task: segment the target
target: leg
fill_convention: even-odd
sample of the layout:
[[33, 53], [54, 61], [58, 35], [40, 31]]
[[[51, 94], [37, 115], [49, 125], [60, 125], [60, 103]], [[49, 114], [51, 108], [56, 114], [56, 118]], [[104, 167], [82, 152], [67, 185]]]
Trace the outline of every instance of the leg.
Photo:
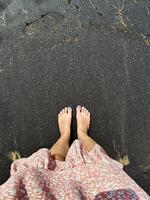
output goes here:
[[89, 128], [90, 122], [90, 112], [84, 107], [81, 108], [79, 105], [77, 108], [77, 116], [76, 114], [77, 120], [77, 127], [78, 139], [81, 140], [82, 143], [87, 151], [93, 150], [91, 149], [95, 146], [96, 142], [90, 137], [89, 137], [87, 132]]
[[69, 148], [69, 141], [62, 137], [60, 137], [55, 144], [51, 147], [50, 151], [52, 156], [55, 160], [59, 160], [64, 161]]
[[91, 151], [95, 145], [96, 143], [91, 137], [87, 136], [83, 137], [81, 137], [79, 138], [84, 146], [86, 150], [87, 151]]
[[52, 156], [55, 160], [59, 160], [64, 161], [69, 148], [70, 132], [71, 121], [72, 115], [72, 109], [70, 107], [62, 110], [58, 115], [58, 120], [59, 128], [61, 136], [57, 141], [51, 148], [50, 151]]

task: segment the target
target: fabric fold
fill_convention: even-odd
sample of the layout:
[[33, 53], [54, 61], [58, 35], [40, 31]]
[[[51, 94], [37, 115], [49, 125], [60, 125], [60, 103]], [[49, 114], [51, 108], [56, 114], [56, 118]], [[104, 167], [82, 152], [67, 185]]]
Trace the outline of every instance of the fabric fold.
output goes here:
[[[43, 148], [34, 153], [30, 156], [28, 158], [24, 158], [14, 161], [11, 166], [11, 176], [4, 184], [0, 186], [0, 200], [16, 200], [25, 199], [36, 200], [34, 199], [40, 200], [44, 199], [45, 200], [70, 200], [74, 199], [79, 200], [98, 200], [102, 199], [102, 196], [119, 195], [126, 195], [129, 197], [133, 195], [137, 197], [137, 199], [142, 200], [149, 200], [150, 198], [142, 188], [132, 179], [123, 171], [123, 166], [117, 161], [110, 158], [99, 144], [95, 144], [91, 151], [87, 151], [80, 140], [76, 139], [72, 144], [68, 151], [65, 161], [53, 160], [50, 152], [48, 148]], [[131, 197], [129, 200], [133, 200]]]

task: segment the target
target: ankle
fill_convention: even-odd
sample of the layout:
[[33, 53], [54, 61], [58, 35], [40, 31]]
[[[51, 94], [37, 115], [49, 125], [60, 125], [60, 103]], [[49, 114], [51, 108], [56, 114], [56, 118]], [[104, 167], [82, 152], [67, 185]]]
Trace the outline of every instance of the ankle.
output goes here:
[[65, 144], [67, 145], [65, 146], [69, 146], [69, 142], [70, 138], [64, 135], [62, 136], [60, 136], [59, 140]]
[[88, 136], [87, 132], [82, 132], [78, 133], [78, 139], [82, 140], [86, 140], [88, 137]]

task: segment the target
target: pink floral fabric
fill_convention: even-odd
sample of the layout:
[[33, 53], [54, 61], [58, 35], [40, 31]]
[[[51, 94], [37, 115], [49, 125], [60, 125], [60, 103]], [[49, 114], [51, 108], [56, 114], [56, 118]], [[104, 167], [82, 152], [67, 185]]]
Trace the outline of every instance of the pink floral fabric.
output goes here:
[[129, 189], [117, 189], [119, 190], [114, 190], [110, 191], [102, 192], [96, 195], [97, 196], [93, 199], [96, 200], [104, 200], [108, 199], [117, 200], [139, 200], [138, 196], [136, 194], [133, 190]]
[[108, 156], [100, 145], [96, 144], [90, 152], [86, 151], [80, 140], [76, 139], [72, 144], [67, 154], [65, 161], [53, 160], [49, 151], [49, 149], [43, 148], [34, 153], [29, 157], [20, 159], [13, 162], [11, 166], [11, 176], [4, 184], [0, 186], [0, 200], [62, 200], [89, 200], [112, 199], [122, 199], [120, 195], [128, 195], [126, 199], [130, 199], [150, 200], [149, 195], [132, 179], [123, 171], [123, 166], [118, 162], [112, 159]]

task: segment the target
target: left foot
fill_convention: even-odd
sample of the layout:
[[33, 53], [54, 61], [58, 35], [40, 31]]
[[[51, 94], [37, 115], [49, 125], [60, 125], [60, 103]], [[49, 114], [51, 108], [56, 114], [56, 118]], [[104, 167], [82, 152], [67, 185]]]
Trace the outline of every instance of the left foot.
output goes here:
[[62, 109], [58, 115], [58, 123], [61, 136], [61, 138], [63, 138], [69, 140], [70, 138], [71, 121], [72, 117], [72, 108], [70, 107], [64, 107], [66, 108]]

